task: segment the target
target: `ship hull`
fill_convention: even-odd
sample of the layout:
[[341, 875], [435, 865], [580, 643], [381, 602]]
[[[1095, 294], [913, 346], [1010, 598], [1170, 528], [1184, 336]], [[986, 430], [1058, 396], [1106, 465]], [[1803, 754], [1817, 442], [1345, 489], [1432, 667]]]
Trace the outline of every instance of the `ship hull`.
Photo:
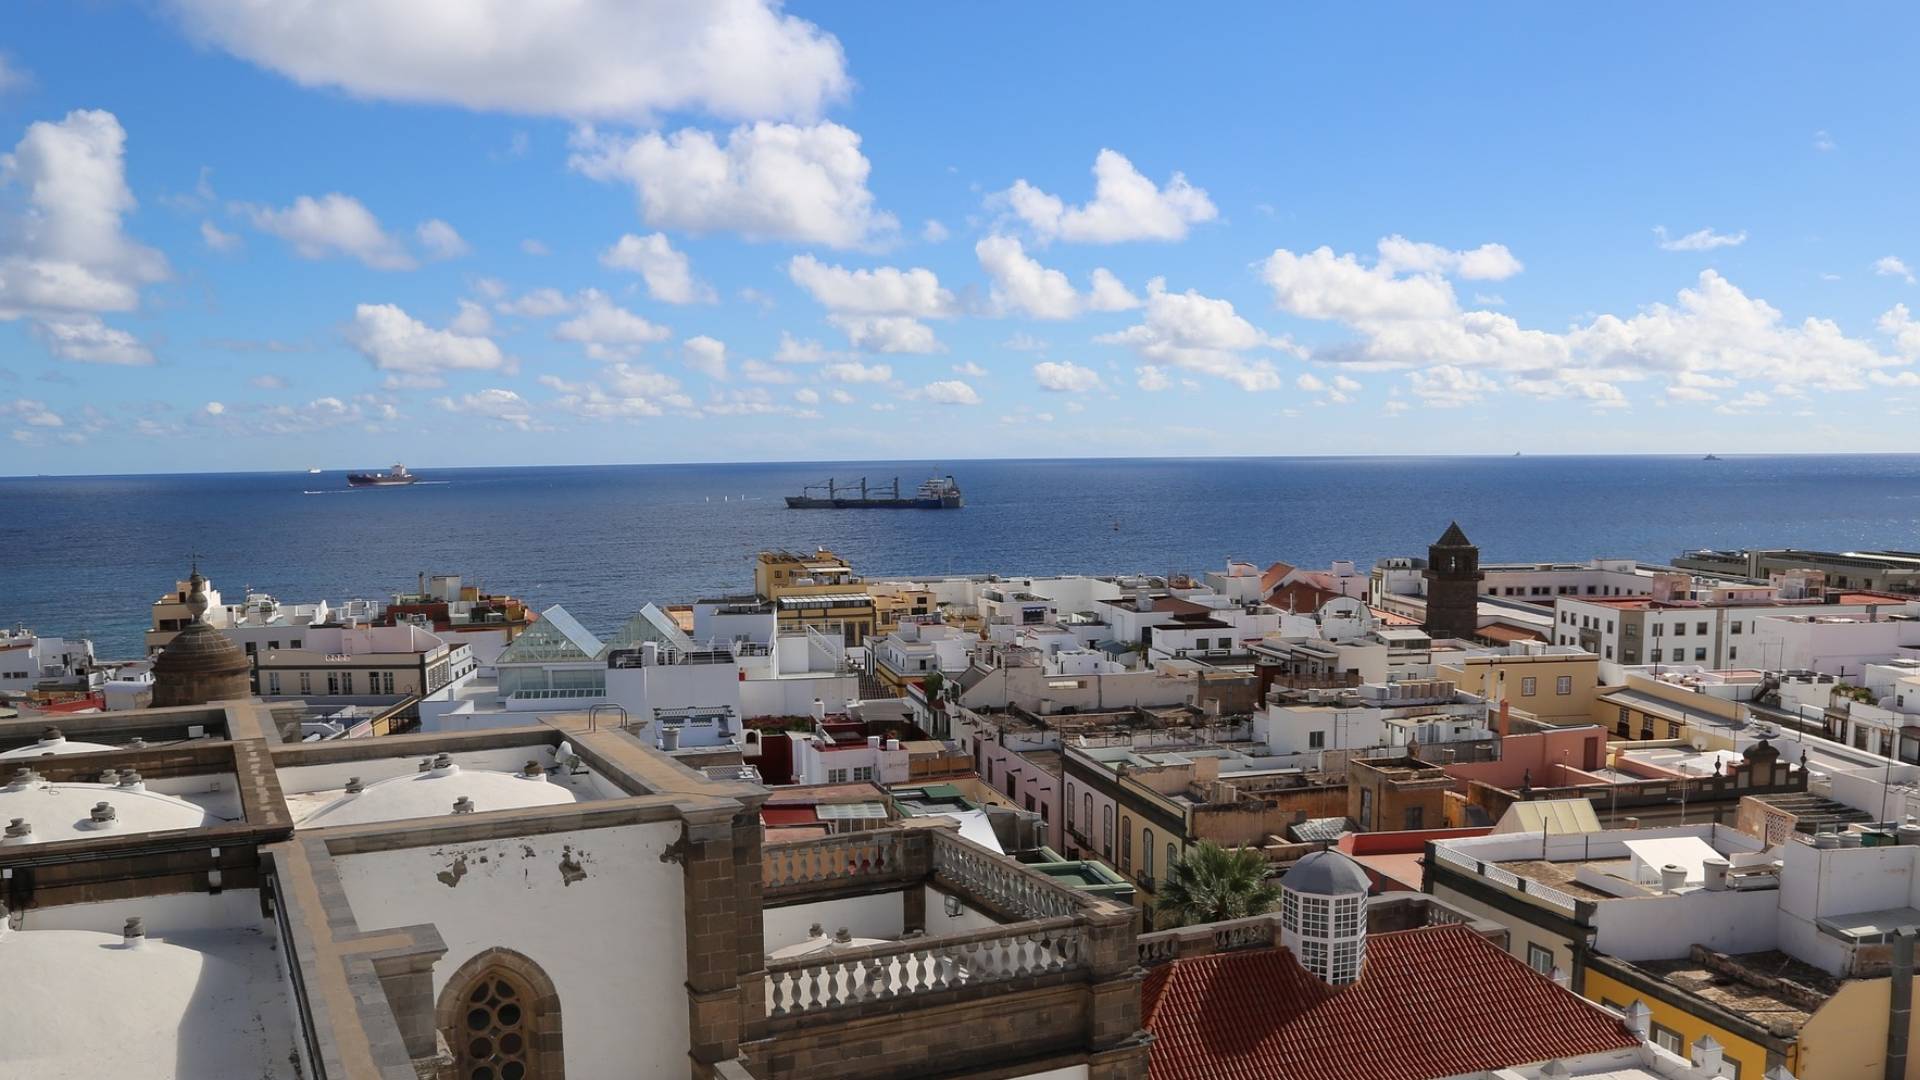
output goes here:
[[408, 486], [417, 482], [414, 477], [398, 478], [383, 476], [349, 475], [347, 479], [348, 486], [356, 487]]
[[786, 501], [788, 508], [803, 509], [961, 509], [962, 501], [958, 495], [941, 498], [868, 499], [854, 498], [822, 498], [803, 496], [787, 496]]

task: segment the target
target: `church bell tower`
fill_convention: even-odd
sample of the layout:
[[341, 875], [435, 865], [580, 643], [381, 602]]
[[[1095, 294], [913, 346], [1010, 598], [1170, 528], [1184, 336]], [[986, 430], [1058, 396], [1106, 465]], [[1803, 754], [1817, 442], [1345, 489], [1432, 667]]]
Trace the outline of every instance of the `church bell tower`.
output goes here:
[[1427, 583], [1425, 631], [1433, 638], [1461, 638], [1471, 640], [1477, 635], [1477, 606], [1483, 574], [1479, 567], [1479, 550], [1467, 538], [1457, 523], [1453, 521], [1438, 541], [1429, 547], [1428, 565], [1423, 575]]

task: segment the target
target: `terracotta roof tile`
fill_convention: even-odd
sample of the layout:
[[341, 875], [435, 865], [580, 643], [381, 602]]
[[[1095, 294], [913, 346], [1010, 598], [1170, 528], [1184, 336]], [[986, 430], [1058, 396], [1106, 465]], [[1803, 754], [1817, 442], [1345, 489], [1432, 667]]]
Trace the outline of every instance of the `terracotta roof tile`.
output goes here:
[[1620, 1020], [1536, 973], [1467, 927], [1454, 925], [1371, 935], [1362, 979], [1347, 987], [1331, 987], [1305, 971], [1285, 948], [1232, 952], [1169, 962], [1149, 972], [1143, 986], [1143, 1023], [1153, 1034], [1150, 1080], [1422, 1080], [1633, 1047], [1639, 1042]]

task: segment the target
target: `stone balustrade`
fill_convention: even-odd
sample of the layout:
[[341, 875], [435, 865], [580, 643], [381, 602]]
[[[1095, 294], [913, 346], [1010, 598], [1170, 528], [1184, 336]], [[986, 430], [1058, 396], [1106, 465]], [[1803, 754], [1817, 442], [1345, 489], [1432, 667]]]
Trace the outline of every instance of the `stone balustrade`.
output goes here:
[[1140, 966], [1150, 966], [1178, 958], [1245, 949], [1272, 947], [1278, 940], [1279, 917], [1276, 912], [1240, 919], [1180, 928], [1140, 935], [1135, 942]]
[[1088, 906], [1092, 897], [944, 831], [934, 834], [932, 867], [938, 879], [981, 900], [988, 905], [1030, 920], [1070, 916]]
[[769, 1017], [779, 1018], [1049, 974], [1085, 967], [1084, 929], [1075, 917], [1032, 920], [964, 934], [917, 938], [776, 961], [767, 964], [767, 1008]]
[[762, 848], [763, 884], [767, 896], [772, 899], [782, 893], [800, 892], [841, 883], [853, 884], [902, 878], [909, 870], [908, 846], [926, 841], [903, 830], [872, 830], [791, 843], [769, 844]]

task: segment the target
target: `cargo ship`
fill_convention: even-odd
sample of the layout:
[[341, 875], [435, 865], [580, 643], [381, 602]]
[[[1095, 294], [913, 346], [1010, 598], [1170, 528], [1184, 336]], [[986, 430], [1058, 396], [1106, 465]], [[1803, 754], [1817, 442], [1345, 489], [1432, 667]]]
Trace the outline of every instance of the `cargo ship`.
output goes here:
[[346, 480], [350, 487], [406, 486], [416, 483], [417, 477], [410, 473], [404, 465], [395, 464], [386, 473], [349, 473]]
[[912, 496], [902, 497], [897, 476], [889, 485], [869, 485], [865, 477], [854, 483], [843, 483], [830, 479], [823, 484], [805, 486], [801, 495], [785, 497], [788, 508], [822, 508], [845, 509], [882, 508], [915, 509], [955, 509], [963, 506], [962, 493], [952, 475], [934, 476], [921, 484]]

